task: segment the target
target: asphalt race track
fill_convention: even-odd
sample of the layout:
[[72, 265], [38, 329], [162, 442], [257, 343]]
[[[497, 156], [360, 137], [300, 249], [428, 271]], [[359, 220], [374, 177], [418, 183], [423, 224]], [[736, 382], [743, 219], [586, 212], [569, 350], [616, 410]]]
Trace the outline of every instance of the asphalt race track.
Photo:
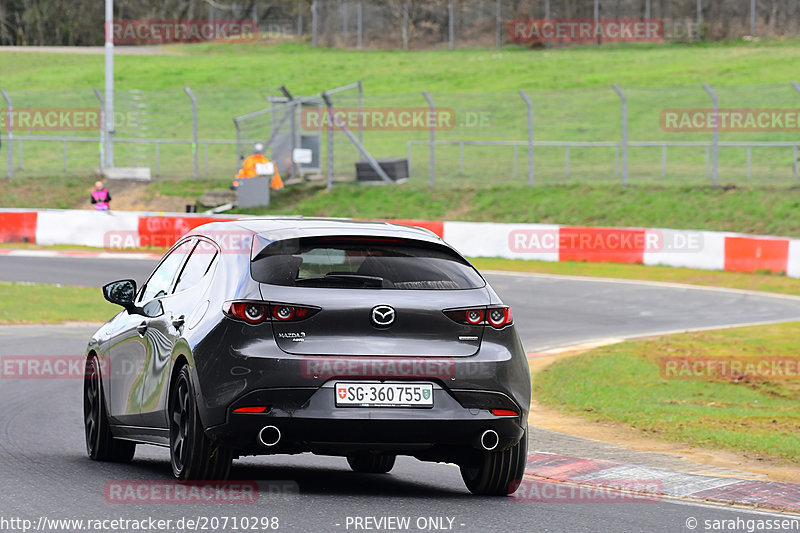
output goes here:
[[[177, 519], [205, 517], [278, 517], [279, 530], [333, 532], [377, 530], [376, 524], [364, 518], [410, 517], [410, 528], [381, 530], [385, 531], [532, 532], [688, 532], [691, 517], [700, 521], [700, 532], [704, 520], [766, 519], [775, 517], [764, 513], [667, 500], [631, 503], [534, 503], [514, 498], [480, 498], [468, 494], [455, 467], [401, 458], [390, 475], [352, 474], [344, 459], [309, 455], [250, 458], [235, 461], [232, 476], [235, 480], [257, 480], [260, 488], [255, 504], [190, 504], [108, 503], [106, 496], [110, 482], [169, 482], [171, 478], [167, 449], [139, 446], [133, 463], [124, 465], [90, 462], [86, 456], [82, 429], [81, 379], [1, 379], [0, 386], [0, 531], [16, 530], [6, 519], [19, 518], [38, 524], [41, 516], [50, 519], [158, 519], [174, 521], [161, 531], [184, 531], [175, 526]], [[631, 336], [685, 329], [786, 320], [800, 320], [800, 300], [723, 291], [694, 289], [635, 283], [529, 276], [491, 274], [486, 277], [514, 311], [515, 319], [528, 352], [598, 338]], [[111, 280], [131, 277], [142, 282], [155, 263], [139, 260], [0, 257], [0, 280], [25, 281], [97, 286]], [[82, 355], [92, 326], [16, 326], [0, 328], [0, 355]], [[212, 531], [234, 531], [230, 520], [227, 528], [206, 526]], [[113, 531], [134, 530], [117, 526]]]

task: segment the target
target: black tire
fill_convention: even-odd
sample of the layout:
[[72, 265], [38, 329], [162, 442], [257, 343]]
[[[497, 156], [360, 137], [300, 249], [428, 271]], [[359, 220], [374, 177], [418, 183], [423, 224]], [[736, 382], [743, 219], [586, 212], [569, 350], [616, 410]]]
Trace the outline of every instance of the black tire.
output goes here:
[[83, 407], [86, 447], [88, 456], [94, 461], [128, 462], [132, 460], [135, 453], [136, 443], [114, 438], [111, 432], [106, 410], [99, 364], [96, 356], [92, 355], [86, 360], [84, 377], [83, 398]]
[[195, 401], [195, 394], [190, 375], [189, 367], [185, 365], [181, 369], [170, 394], [169, 408], [170, 454], [173, 475], [180, 480], [225, 480], [229, 477], [232, 461], [232, 451], [220, 446], [206, 436], [199, 417]]
[[505, 450], [497, 452], [479, 452], [470, 460], [460, 466], [462, 478], [467, 487], [473, 494], [489, 496], [505, 496], [515, 493], [523, 477], [526, 464], [527, 450], [527, 429], [520, 442]]
[[385, 454], [360, 453], [347, 456], [347, 461], [353, 471], [359, 473], [388, 473], [394, 466], [397, 455]]

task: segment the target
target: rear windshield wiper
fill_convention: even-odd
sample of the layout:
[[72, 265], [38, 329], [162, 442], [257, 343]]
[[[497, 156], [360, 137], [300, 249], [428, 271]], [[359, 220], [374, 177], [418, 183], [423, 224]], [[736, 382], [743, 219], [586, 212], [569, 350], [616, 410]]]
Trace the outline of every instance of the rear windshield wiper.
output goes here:
[[338, 282], [362, 285], [366, 287], [382, 287], [383, 285], [384, 278], [377, 276], [373, 276], [354, 274], [328, 274], [322, 277], [302, 278], [295, 279], [296, 284], [327, 282]]

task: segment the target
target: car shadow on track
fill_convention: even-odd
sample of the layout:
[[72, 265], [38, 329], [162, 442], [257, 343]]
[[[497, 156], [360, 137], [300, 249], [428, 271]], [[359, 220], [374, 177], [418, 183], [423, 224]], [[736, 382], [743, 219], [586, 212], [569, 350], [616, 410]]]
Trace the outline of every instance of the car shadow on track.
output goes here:
[[[234, 461], [230, 477], [231, 481], [253, 481], [259, 485], [261, 496], [267, 496], [275, 487], [287, 482], [296, 484], [294, 489], [301, 495], [372, 496], [398, 496], [415, 499], [438, 498], [471, 498], [455, 468], [447, 480], [426, 471], [427, 464], [411, 460], [398, 465], [392, 474], [364, 474], [352, 472], [345, 464], [340, 468], [322, 464], [300, 465], [296, 464], [286, 465], [254, 464], [254, 459], [248, 458], [247, 462]], [[129, 464], [106, 464], [102, 470], [105, 475], [133, 481], [169, 481], [173, 479], [168, 461], [147, 457], [136, 458]], [[295, 461], [301, 463], [306, 456], [294, 456]], [[418, 480], [408, 479], [421, 472], [423, 476]], [[309, 457], [316, 463], [321, 462], [319, 457]], [[258, 461], [269, 461], [269, 458], [259, 458]], [[88, 469], [99, 465], [87, 464]], [[443, 483], [453, 486], [448, 489]]]

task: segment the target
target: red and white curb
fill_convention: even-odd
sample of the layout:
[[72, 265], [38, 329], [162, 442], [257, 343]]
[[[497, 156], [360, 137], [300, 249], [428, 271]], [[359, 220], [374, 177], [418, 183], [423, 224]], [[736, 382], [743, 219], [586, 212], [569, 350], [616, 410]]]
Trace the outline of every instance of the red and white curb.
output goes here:
[[[676, 472], [660, 468], [545, 453], [533, 453], [528, 456], [525, 474], [528, 478], [610, 490], [623, 490], [657, 497], [643, 498], [642, 501], [656, 501], [662, 497], [687, 499], [735, 505], [744, 505], [796, 513], [800, 513], [800, 484], [721, 477]], [[566, 503], [584, 503], [593, 501], [613, 502], [614, 498], [604, 493], [580, 492], [576, 493], [567, 491], [547, 493], [538, 486], [533, 491], [524, 480], [515, 498], [541, 502]], [[625, 502], [625, 498], [617, 498], [616, 503]]]
[[[400, 220], [394, 222], [407, 225], [423, 227], [438, 235], [466, 256], [553, 261], [577, 261], [640, 264], [742, 272], [760, 271], [786, 274], [791, 277], [800, 277], [800, 239], [719, 232], [652, 228], [621, 228], [479, 222]], [[193, 228], [209, 222], [249, 218], [245, 216], [213, 216], [173, 213], [129, 212], [99, 212], [83, 210], [26, 210], [0, 209], [0, 242], [27, 242], [42, 245], [72, 245], [94, 247], [109, 250], [150, 246], [167, 247]]]

